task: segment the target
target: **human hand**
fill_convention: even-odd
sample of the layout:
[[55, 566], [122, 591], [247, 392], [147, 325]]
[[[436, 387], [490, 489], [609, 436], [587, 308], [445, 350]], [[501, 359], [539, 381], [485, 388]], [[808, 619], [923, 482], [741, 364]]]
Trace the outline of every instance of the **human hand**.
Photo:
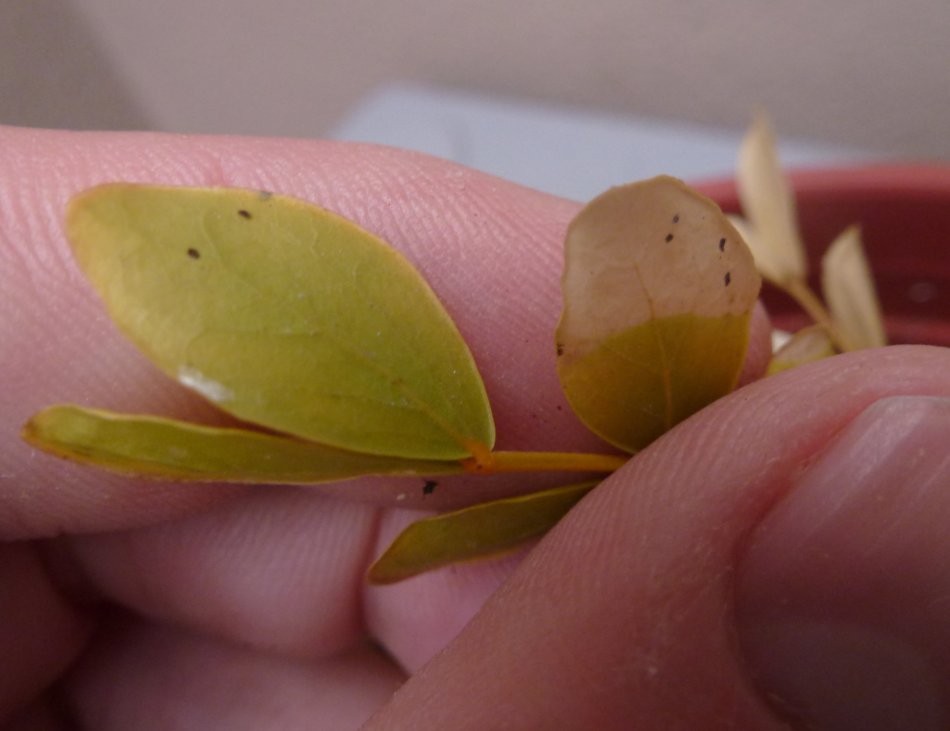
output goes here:
[[[44, 132], [0, 129], [0, 371], [5, 377], [0, 406], [0, 535], [9, 541], [0, 548], [0, 712], [9, 728], [354, 728], [381, 707], [366, 729], [471, 729], [787, 728], [781, 709], [823, 714], [859, 712], [849, 695], [874, 687], [869, 700], [912, 713], [906, 728], [945, 728], [950, 700], [950, 641], [942, 608], [950, 591], [950, 544], [943, 538], [950, 513], [950, 354], [937, 348], [898, 348], [839, 357], [755, 384], [711, 406], [654, 444], [597, 489], [527, 555], [457, 567], [388, 587], [366, 587], [361, 579], [369, 560], [415, 513], [338, 499], [344, 491], [366, 498], [386, 492], [380, 481], [355, 481], [330, 490], [171, 484], [119, 477], [37, 455], [17, 439], [19, 427], [37, 408], [63, 401], [204, 420], [221, 417], [165, 378], [115, 332], [69, 256], [60, 225], [67, 197], [99, 181], [126, 180], [271, 189], [314, 201], [359, 222], [408, 254], [446, 304], [472, 348], [489, 388], [502, 448], [594, 450], [599, 443], [569, 414], [556, 381], [551, 335], [560, 305], [561, 240], [575, 205], [417, 155], [334, 143]], [[519, 489], [510, 479], [489, 485], [439, 483], [437, 503]], [[901, 728], [872, 707], [870, 720], [849, 716], [828, 728]], [[762, 319], [749, 372], [762, 365]]]

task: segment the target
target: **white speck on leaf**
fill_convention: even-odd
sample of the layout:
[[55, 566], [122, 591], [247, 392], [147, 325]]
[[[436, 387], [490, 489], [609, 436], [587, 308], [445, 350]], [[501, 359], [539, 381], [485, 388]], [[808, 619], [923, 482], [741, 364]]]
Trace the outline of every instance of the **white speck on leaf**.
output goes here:
[[178, 380], [185, 386], [197, 392], [214, 403], [221, 403], [229, 401], [235, 397], [232, 390], [222, 384], [208, 378], [197, 370], [188, 366], [180, 366], [178, 373]]

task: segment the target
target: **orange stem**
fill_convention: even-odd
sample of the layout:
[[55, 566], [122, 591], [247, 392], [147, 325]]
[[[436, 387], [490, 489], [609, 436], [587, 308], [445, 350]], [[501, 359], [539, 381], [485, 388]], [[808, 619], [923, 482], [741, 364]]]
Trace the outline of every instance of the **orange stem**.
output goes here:
[[462, 461], [463, 468], [466, 472], [483, 475], [518, 472], [602, 472], [609, 473], [616, 470], [629, 460], [630, 456], [585, 453], [497, 451], [471, 458]]

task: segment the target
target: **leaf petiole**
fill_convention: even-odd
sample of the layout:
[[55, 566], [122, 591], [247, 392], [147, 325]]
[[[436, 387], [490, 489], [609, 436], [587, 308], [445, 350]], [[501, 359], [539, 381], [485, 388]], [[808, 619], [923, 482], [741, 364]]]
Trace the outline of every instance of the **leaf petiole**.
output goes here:
[[629, 455], [618, 455], [583, 453], [515, 451], [494, 451], [481, 458], [469, 458], [461, 462], [463, 468], [467, 473], [483, 475], [518, 472], [600, 472], [609, 473], [618, 469], [630, 459]]
[[815, 323], [823, 328], [834, 345], [843, 353], [854, 349], [836, 326], [827, 309], [820, 299], [803, 279], [792, 278], [782, 288], [795, 300]]

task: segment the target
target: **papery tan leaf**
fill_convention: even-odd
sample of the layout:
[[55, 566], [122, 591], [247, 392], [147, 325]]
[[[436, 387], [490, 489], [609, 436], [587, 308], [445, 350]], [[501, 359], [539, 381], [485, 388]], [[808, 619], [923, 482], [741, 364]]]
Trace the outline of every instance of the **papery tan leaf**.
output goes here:
[[822, 260], [822, 290], [833, 320], [849, 349], [880, 347], [887, 344], [882, 314], [871, 271], [864, 252], [859, 227], [854, 225], [849, 227], [837, 237], [826, 252]]
[[807, 273], [807, 259], [798, 226], [796, 208], [793, 192], [779, 164], [775, 137], [765, 114], [757, 114], [741, 146], [738, 161], [737, 184], [746, 224], [739, 223], [740, 231], [751, 249], [758, 268], [764, 277], [781, 286], [795, 279], [803, 280]]
[[785, 340], [784, 344], [775, 352], [768, 366], [767, 376], [833, 355], [837, 352], [826, 329], [820, 325], [812, 325], [798, 331]]

